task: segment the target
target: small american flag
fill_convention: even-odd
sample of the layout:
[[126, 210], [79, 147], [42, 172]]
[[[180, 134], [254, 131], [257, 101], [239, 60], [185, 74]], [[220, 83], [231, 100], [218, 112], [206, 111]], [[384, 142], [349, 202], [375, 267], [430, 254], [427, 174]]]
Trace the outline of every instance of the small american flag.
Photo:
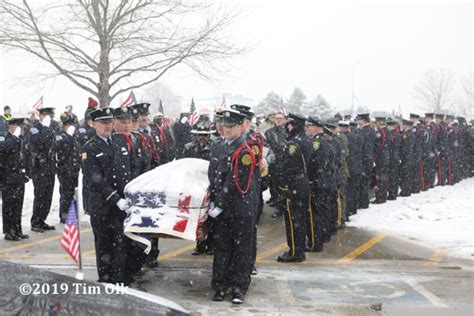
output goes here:
[[61, 243], [62, 246], [75, 262], [78, 262], [79, 258], [79, 252], [80, 248], [79, 239], [79, 226], [77, 214], [77, 204], [75, 200], [73, 200], [69, 209], [68, 216], [66, 220], [66, 224], [64, 227]]
[[121, 103], [120, 107], [129, 107], [137, 103], [135, 95], [133, 91], [133, 89], [130, 93], [130, 94], [127, 99], [126, 99]]
[[37, 102], [33, 105], [32, 109], [34, 110], [38, 110], [42, 108], [43, 106], [43, 96], [41, 96]]
[[222, 108], [226, 108], [227, 107], [225, 98], [224, 96], [222, 102], [220, 106]]
[[190, 126], [194, 126], [197, 122], [199, 119], [199, 114], [196, 109], [194, 102], [194, 99], [192, 98], [190, 111], [191, 115], [189, 120], [189, 124]]

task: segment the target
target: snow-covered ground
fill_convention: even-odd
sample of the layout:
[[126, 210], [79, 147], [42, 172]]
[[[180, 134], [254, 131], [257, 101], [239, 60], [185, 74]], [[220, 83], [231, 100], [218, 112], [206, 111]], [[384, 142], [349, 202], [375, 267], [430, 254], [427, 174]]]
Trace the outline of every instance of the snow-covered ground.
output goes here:
[[369, 209], [359, 210], [357, 214], [351, 217], [348, 226], [364, 228], [379, 231], [384, 231], [417, 239], [448, 251], [450, 255], [473, 259], [474, 253], [473, 241], [474, 237], [473, 197], [474, 189], [474, 178], [469, 178], [453, 186], [437, 187], [428, 191], [413, 195], [409, 197], [400, 197], [395, 201], [387, 201], [387, 203], [377, 205], [371, 204]]

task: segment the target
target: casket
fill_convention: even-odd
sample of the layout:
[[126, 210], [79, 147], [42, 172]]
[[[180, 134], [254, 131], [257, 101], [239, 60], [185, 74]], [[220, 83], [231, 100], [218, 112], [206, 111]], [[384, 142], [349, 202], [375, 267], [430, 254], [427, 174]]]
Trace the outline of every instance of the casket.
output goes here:
[[198, 235], [202, 237], [202, 225], [207, 218], [209, 199], [208, 161], [192, 158], [186, 158], [170, 162], [145, 173], [131, 181], [125, 188], [125, 197], [132, 205], [124, 222], [124, 232], [126, 236], [147, 246], [145, 252], [149, 252], [151, 246], [150, 237], [177, 238], [191, 240], [197, 240]]

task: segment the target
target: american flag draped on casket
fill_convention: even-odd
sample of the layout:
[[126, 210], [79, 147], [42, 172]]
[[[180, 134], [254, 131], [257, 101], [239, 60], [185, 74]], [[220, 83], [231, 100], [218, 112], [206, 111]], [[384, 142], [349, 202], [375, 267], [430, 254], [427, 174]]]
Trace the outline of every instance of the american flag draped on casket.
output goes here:
[[188, 158], [173, 161], [158, 167], [136, 178], [125, 187], [125, 197], [132, 205], [124, 224], [124, 232], [126, 236], [146, 246], [145, 252], [149, 252], [151, 246], [150, 237], [155, 236], [196, 240], [202, 224], [207, 219], [209, 183], [207, 174], [209, 162], [201, 159]]

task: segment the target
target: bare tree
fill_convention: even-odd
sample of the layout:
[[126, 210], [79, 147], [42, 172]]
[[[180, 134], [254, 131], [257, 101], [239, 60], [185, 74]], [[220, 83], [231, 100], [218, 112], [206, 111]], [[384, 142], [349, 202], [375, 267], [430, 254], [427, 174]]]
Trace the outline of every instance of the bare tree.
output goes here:
[[445, 69], [430, 69], [424, 73], [423, 78], [413, 87], [413, 96], [422, 103], [421, 108], [428, 111], [440, 111], [449, 107], [453, 100], [453, 93], [455, 89], [455, 77], [452, 71]]
[[459, 114], [464, 116], [470, 118], [474, 117], [474, 73], [470, 74], [460, 79], [461, 85], [461, 95], [458, 102], [456, 103], [456, 107]]
[[63, 75], [76, 85], [99, 99], [101, 106], [108, 106], [112, 100], [120, 94], [154, 82], [175, 66], [182, 64], [186, 65], [204, 78], [211, 79], [213, 73], [220, 70], [222, 63], [218, 65], [216, 61], [224, 61], [245, 51], [231, 44], [226, 30], [237, 16], [229, 10], [201, 1], [173, 0], [67, 0], [56, 2], [17, 0], [1, 0], [0, 5], [0, 45], [10, 49], [23, 51], [38, 58], [51, 67], [50, 76]]

